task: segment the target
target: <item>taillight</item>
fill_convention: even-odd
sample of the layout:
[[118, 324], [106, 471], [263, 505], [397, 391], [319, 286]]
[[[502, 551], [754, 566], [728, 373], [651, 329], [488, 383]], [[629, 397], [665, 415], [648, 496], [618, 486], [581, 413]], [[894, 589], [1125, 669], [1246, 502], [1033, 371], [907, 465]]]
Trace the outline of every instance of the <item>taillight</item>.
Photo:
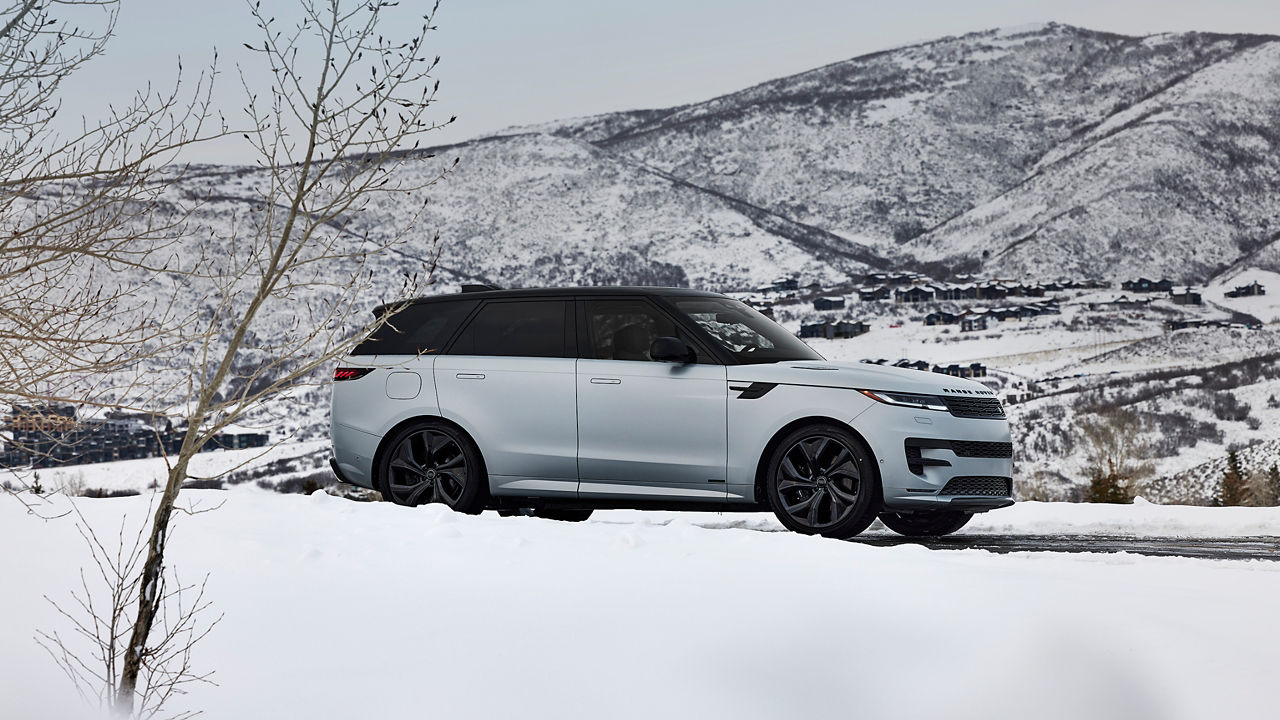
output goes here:
[[363, 377], [373, 371], [373, 368], [346, 368], [340, 367], [335, 369], [333, 377], [334, 381], [354, 380]]

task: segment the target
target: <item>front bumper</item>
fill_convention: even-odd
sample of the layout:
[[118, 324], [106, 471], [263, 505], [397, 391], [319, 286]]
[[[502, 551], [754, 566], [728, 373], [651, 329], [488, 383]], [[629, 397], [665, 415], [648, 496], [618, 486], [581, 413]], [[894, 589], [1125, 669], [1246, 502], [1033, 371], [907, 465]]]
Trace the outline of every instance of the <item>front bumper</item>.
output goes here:
[[[1012, 457], [975, 457], [959, 454], [951, 445], [956, 442], [991, 445], [1011, 442], [1008, 420], [959, 418], [945, 412], [877, 404], [858, 417], [855, 424], [869, 444], [877, 460], [881, 478], [885, 509], [892, 511], [933, 510], [962, 510], [968, 512], [980, 512], [1012, 505]], [[975, 480], [1008, 481], [999, 494], [955, 492], [948, 482], [967, 479]], [[907, 448], [907, 439], [917, 440], [917, 454], [909, 458]], [[967, 487], [975, 483], [958, 483]]]

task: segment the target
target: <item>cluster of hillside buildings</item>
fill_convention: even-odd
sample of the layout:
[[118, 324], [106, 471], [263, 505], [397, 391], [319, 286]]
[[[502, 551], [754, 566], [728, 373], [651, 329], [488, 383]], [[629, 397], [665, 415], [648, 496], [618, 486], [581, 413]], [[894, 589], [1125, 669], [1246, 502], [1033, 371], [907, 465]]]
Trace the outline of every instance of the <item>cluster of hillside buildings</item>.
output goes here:
[[[0, 427], [0, 467], [30, 467], [39, 468], [152, 457], [175, 453], [180, 449], [186, 430], [185, 425], [176, 426], [168, 419], [149, 415], [114, 412], [102, 418], [80, 418], [74, 406], [57, 404], [37, 407], [14, 406]], [[268, 433], [229, 427], [205, 446], [204, 450], [264, 447], [268, 442]]]
[[920, 360], [912, 360], [904, 358], [892, 362], [887, 359], [864, 359], [859, 362], [870, 364], [885, 365], [902, 368], [906, 368], [964, 378], [979, 378], [987, 376], [987, 367], [980, 363], [972, 363], [964, 364], [952, 363], [947, 365], [935, 364]]

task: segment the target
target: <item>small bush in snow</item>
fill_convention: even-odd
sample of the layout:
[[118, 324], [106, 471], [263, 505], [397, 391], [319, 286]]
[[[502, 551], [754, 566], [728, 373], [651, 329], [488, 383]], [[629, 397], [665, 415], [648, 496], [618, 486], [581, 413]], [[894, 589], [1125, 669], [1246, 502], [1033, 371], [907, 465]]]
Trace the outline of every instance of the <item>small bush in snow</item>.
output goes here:
[[88, 488], [83, 491], [82, 496], [88, 498], [93, 498], [97, 499], [106, 498], [112, 498], [136, 496], [140, 495], [139, 491], [135, 489], [116, 489]]
[[1193, 405], [1210, 410], [1218, 420], [1242, 422], [1249, 418], [1251, 409], [1249, 405], [1241, 401], [1231, 392], [1205, 390], [1193, 396], [1191, 401]]

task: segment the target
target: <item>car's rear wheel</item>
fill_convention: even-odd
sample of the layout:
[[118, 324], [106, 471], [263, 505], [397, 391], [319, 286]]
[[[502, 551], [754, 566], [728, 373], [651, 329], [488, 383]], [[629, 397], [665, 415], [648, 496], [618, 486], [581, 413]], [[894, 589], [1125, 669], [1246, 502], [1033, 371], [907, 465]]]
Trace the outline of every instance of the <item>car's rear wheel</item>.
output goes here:
[[952, 511], [939, 511], [937, 512], [900, 513], [882, 513], [879, 518], [889, 529], [901, 535], [923, 537], [947, 535], [956, 532], [969, 522], [972, 517], [971, 513]]
[[782, 439], [770, 458], [767, 468], [767, 494], [770, 505], [782, 524], [793, 531], [835, 538], [849, 538], [861, 532], [875, 519], [876, 501], [876, 478], [873, 460], [858, 439], [846, 429], [833, 425], [814, 425], [798, 429]]
[[460, 512], [476, 514], [483, 510], [487, 493], [487, 478], [478, 452], [471, 440], [458, 430], [446, 424], [428, 421], [406, 427], [392, 437], [380, 462], [379, 473], [379, 489], [385, 499], [400, 505], [413, 506], [430, 503], [442, 503]]

